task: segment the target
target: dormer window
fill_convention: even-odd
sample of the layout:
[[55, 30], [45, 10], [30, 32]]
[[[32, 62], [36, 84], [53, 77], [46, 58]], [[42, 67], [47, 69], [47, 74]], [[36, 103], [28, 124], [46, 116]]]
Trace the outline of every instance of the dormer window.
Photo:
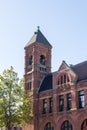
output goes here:
[[31, 56], [30, 55], [29, 61], [29, 65], [32, 65], [33, 61], [33, 57]]
[[46, 56], [42, 55], [40, 57], [40, 63], [41, 65], [45, 65], [45, 57]]
[[58, 79], [58, 85], [64, 85], [70, 82], [69, 76], [65, 74], [63, 74], [59, 76]]

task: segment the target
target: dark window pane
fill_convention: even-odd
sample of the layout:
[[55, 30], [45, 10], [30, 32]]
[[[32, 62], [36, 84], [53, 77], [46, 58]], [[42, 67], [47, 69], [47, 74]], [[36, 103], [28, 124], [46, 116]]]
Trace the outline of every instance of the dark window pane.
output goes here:
[[67, 110], [70, 110], [71, 108], [71, 101], [72, 101], [71, 97], [71, 93], [70, 93], [68, 94], [67, 95]]
[[43, 114], [47, 113], [47, 99], [44, 99], [43, 102]]
[[32, 82], [31, 81], [27, 83], [27, 90], [31, 91], [32, 89]]
[[61, 86], [63, 83], [63, 76], [61, 76]]
[[33, 61], [32, 55], [29, 59], [29, 65], [32, 65]]
[[52, 96], [49, 100], [49, 106], [50, 104], [49, 109], [50, 114], [53, 110], [53, 99]]
[[64, 109], [64, 97], [65, 96], [61, 95], [59, 97], [59, 111], [63, 111]]
[[84, 108], [85, 106], [85, 102], [84, 95], [84, 91], [83, 90], [78, 92], [79, 100], [78, 98], [79, 102], [79, 108]]
[[66, 75], [64, 75], [64, 83], [66, 83]]

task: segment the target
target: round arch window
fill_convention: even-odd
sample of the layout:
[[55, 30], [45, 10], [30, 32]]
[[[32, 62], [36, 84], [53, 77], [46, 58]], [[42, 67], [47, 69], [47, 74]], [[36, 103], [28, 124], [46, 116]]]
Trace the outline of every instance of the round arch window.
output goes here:
[[85, 119], [82, 124], [81, 126], [81, 130], [87, 130], [87, 119]]
[[54, 130], [52, 123], [51, 124], [50, 122], [46, 124], [44, 130]]
[[40, 64], [45, 65], [45, 57], [46, 56], [42, 55], [40, 57]]
[[66, 121], [64, 121], [61, 127], [61, 130], [73, 130], [72, 125], [67, 119]]

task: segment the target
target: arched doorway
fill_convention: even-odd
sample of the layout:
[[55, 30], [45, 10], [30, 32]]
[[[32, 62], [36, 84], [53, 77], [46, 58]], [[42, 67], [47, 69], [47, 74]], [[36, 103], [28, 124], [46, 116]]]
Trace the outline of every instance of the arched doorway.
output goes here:
[[65, 121], [64, 121], [61, 127], [61, 130], [73, 130], [72, 124], [67, 120]]
[[85, 119], [82, 124], [81, 126], [81, 130], [87, 130], [87, 119]]
[[51, 124], [50, 122], [46, 124], [44, 130], [54, 130], [54, 126], [53, 128], [52, 122]]

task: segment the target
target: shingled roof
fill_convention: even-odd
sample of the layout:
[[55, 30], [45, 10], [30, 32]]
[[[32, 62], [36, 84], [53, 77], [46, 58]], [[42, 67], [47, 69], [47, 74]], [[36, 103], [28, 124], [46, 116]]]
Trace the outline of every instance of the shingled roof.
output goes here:
[[42, 92], [47, 90], [51, 90], [53, 88], [52, 85], [52, 73], [51, 73], [47, 75], [43, 80], [40, 86], [39, 92]]
[[38, 28], [37, 32], [34, 32], [34, 34], [30, 40], [25, 47], [26, 47], [35, 42], [38, 43], [44, 43], [42, 44], [51, 46], [51, 44], [49, 42], [41, 32], [39, 28]]
[[87, 80], [87, 61], [84, 61], [84, 62], [71, 66], [71, 69], [77, 74], [78, 78], [77, 82], [81, 82], [82, 81]]

